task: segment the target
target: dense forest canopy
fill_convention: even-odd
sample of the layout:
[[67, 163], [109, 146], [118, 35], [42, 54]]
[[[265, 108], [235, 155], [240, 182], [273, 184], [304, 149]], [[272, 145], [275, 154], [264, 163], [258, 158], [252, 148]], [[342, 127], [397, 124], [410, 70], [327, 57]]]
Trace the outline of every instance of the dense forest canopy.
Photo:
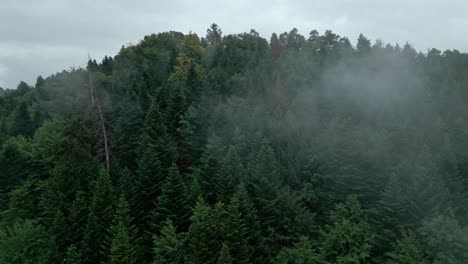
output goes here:
[[296, 29], [264, 39], [254, 30], [247, 33], [224, 35], [218, 25], [212, 24], [204, 37], [172, 31], [145, 36], [138, 44], [123, 47], [115, 57], [106, 57], [100, 62], [89, 60], [87, 67], [63, 71], [45, 78], [39, 76], [34, 86], [21, 82], [16, 89], [2, 95], [0, 103], [0, 263], [327, 263], [468, 263], [468, 54], [455, 50], [418, 52], [409, 44], [392, 46], [360, 35], [355, 46], [346, 38], [327, 30], [322, 34], [313, 29], [308, 36], [300, 35]]

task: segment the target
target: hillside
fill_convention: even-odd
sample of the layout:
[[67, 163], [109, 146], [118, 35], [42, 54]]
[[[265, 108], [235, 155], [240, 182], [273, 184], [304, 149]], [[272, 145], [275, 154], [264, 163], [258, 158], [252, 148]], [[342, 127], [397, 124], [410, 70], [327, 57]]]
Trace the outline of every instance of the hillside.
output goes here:
[[468, 150], [468, 54], [455, 50], [418, 52], [409, 44], [393, 46], [359, 36], [355, 46], [346, 38], [329, 31], [321, 34], [313, 29], [308, 37], [300, 35], [296, 29], [265, 39], [255, 32], [225, 35], [214, 23], [203, 37], [171, 31], [146, 36], [137, 44], [123, 47], [115, 56], [107, 56], [101, 61], [90, 60], [86, 68], [63, 71], [44, 78], [38, 77], [34, 86], [21, 82], [16, 89], [0, 97], [0, 263], [94, 263], [468, 263]]

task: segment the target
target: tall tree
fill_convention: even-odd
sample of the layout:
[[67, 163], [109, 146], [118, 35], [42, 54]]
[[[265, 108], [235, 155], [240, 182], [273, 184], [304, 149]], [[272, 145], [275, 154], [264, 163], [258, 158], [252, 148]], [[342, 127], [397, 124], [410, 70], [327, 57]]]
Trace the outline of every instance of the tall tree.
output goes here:
[[111, 180], [107, 172], [102, 168], [94, 184], [90, 207], [90, 210], [84, 232], [84, 237], [82, 243], [83, 256], [86, 262], [95, 263], [102, 261], [107, 261], [108, 256], [102, 253], [102, 248], [105, 244], [105, 240], [108, 235], [109, 226], [112, 222], [115, 206], [117, 200], [113, 188]]
[[186, 185], [175, 164], [173, 164], [169, 169], [168, 174], [163, 185], [161, 194], [157, 199], [156, 206], [152, 214], [152, 223], [156, 232], [161, 229], [163, 222], [169, 219], [179, 231], [187, 231], [190, 220], [191, 213], [191, 209], [189, 206], [190, 197]]
[[214, 24], [211, 24], [210, 28], [207, 29], [207, 33], [206, 38], [208, 40], [209, 44], [213, 45], [217, 44], [221, 42], [222, 32], [220, 28], [219, 28], [217, 24], [213, 23]]
[[184, 255], [185, 235], [182, 233], [177, 233], [175, 228], [171, 220], [167, 220], [160, 231], [160, 235], [154, 237], [154, 255], [153, 262], [154, 264], [163, 263], [184, 263]]
[[128, 203], [125, 198], [121, 196], [117, 205], [116, 211], [113, 217], [112, 223], [109, 229], [107, 238], [103, 248], [104, 248], [104, 255], [109, 256], [108, 262], [114, 264], [120, 263], [123, 264], [128, 264], [137, 263], [136, 241], [137, 231], [135, 227], [133, 226]]

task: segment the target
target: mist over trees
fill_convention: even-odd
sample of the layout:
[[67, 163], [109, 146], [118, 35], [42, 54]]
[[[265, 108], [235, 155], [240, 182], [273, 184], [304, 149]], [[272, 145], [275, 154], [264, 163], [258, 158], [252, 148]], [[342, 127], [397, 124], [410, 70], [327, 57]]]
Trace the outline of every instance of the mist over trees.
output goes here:
[[44, 78], [39, 76], [34, 86], [21, 82], [17, 88], [0, 95], [0, 263], [298, 263], [468, 263], [468, 54], [455, 50], [418, 52], [410, 44], [394, 45], [371, 41], [361, 34], [354, 47], [349, 40], [328, 30], [323, 33], [312, 30], [308, 36], [300, 35], [296, 29], [264, 39], [253, 29], [248, 33], [224, 35], [220, 27], [213, 23], [204, 37], [172, 31], [145, 36], [138, 44], [123, 46], [115, 57], [106, 56], [101, 62], [89, 60], [87, 67], [63, 71]]

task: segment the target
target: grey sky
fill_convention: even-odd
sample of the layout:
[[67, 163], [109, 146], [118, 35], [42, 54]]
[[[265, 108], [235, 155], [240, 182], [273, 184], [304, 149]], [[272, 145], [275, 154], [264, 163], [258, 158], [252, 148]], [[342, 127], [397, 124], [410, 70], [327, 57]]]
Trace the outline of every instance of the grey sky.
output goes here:
[[253, 28], [268, 40], [272, 32], [282, 33], [296, 26], [302, 34], [307, 35], [313, 28], [322, 31], [329, 29], [354, 41], [361, 32], [371, 39], [381, 38], [384, 42], [399, 43], [411, 42], [417, 50], [425, 51], [429, 48], [468, 50], [468, 0], [397, 0], [387, 1], [365, 0], [234, 0], [230, 1], [220, 0], [172, 0], [168, 1], [148, 0], [133, 1], [123, 0], [0, 0], [0, 86], [14, 88], [21, 79], [33, 85], [38, 75], [46, 76], [61, 70], [85, 65], [88, 54], [97, 59], [101, 59], [105, 55], [115, 55], [123, 44], [136, 43], [145, 35], [170, 30], [185, 32], [193, 31], [204, 37], [207, 27], [214, 21], [222, 28], [224, 34], [245, 32]]

